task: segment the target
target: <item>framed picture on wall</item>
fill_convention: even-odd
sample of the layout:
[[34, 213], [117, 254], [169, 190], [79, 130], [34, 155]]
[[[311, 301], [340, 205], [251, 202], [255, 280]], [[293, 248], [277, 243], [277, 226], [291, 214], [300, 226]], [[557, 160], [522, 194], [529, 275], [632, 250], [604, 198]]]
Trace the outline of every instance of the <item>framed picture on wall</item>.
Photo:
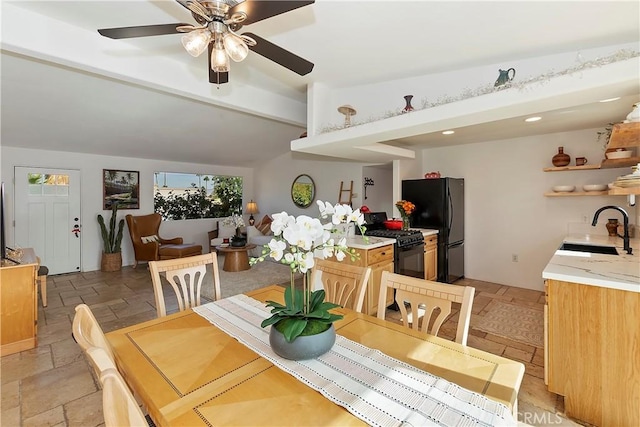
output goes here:
[[118, 203], [118, 209], [139, 209], [139, 171], [132, 171], [103, 169], [103, 209], [107, 210], [111, 209], [113, 203]]

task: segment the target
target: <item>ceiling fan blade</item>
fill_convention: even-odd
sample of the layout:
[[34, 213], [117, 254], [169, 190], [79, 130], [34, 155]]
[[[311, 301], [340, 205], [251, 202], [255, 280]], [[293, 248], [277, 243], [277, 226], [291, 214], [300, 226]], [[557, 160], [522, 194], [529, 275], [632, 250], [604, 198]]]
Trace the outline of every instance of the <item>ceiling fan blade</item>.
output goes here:
[[162, 35], [179, 33], [176, 27], [191, 25], [184, 23], [176, 23], [172, 24], [149, 25], [145, 26], [123, 27], [115, 28], [99, 29], [98, 32], [102, 35], [113, 39], [117, 39], [141, 37]]
[[207, 64], [209, 75], [209, 82], [218, 85], [228, 83], [229, 79], [229, 72], [216, 72], [211, 69], [211, 56], [213, 47], [213, 43], [210, 43], [208, 47], [208, 59]]
[[309, 73], [313, 70], [314, 64], [256, 35], [252, 33], [244, 33], [242, 34], [253, 38], [256, 42], [256, 46], [248, 46], [250, 50], [266, 58], [271, 60], [288, 69], [300, 75], [305, 75]]
[[287, 0], [283, 1], [273, 0], [268, 1], [260, 0], [245, 0], [245, 1], [236, 5], [229, 10], [229, 16], [230, 16], [238, 12], [244, 12], [247, 16], [246, 20], [242, 21], [242, 25], [248, 25], [277, 15], [288, 12], [295, 9], [315, 3], [315, 0], [305, 1], [301, 1]]

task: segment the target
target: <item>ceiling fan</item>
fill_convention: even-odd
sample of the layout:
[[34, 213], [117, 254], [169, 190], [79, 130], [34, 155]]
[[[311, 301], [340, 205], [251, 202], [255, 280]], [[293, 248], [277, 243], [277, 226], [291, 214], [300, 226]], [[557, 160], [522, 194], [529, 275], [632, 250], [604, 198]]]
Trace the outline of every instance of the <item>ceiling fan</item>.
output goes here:
[[244, 60], [250, 50], [300, 75], [305, 75], [312, 71], [314, 64], [252, 33], [237, 34], [241, 27], [314, 3], [315, 0], [304, 1], [284, 0], [245, 0], [241, 2], [234, 0], [175, 0], [181, 5], [189, 10], [198, 25], [179, 23], [101, 29], [97, 30], [103, 36], [115, 39], [141, 37], [180, 33], [186, 33], [182, 38], [182, 43], [189, 54], [196, 57], [208, 49], [209, 61], [209, 82], [217, 84], [227, 83], [229, 78], [230, 59], [236, 62]]

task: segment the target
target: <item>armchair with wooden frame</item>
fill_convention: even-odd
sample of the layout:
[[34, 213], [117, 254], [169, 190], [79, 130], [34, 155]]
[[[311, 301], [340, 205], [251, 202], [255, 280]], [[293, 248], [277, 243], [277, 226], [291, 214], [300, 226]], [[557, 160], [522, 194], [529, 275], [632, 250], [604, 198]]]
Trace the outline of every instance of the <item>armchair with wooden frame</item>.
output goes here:
[[160, 214], [154, 212], [153, 214], [138, 216], [126, 215], [126, 220], [133, 245], [135, 256], [134, 269], [140, 261], [150, 261], [179, 258], [202, 254], [202, 246], [192, 243], [183, 243], [183, 238], [179, 237], [168, 239], [164, 239], [159, 236], [159, 230], [162, 219]]

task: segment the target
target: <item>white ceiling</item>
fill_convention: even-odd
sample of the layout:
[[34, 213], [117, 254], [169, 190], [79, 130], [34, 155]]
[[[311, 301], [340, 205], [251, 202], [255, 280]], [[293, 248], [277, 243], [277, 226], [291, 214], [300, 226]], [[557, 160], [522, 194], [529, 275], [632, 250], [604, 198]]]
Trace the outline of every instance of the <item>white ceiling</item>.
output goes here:
[[[193, 21], [188, 11], [174, 1], [84, 1], [2, 1], [2, 145], [225, 165], [250, 166], [289, 151], [290, 142], [305, 130], [306, 85], [317, 82], [332, 87], [349, 87], [554, 54], [640, 41], [640, 2], [634, 1], [494, 1], [353, 1], [319, 0], [314, 4], [247, 26], [242, 30], [251, 31], [315, 63], [314, 71], [301, 77], [253, 53], [243, 63], [231, 65], [230, 82], [217, 89], [207, 82], [206, 58], [191, 58], [182, 48], [178, 34], [116, 41], [100, 37], [95, 30], [102, 28]], [[475, 141], [601, 126], [624, 117], [639, 97], [637, 87], [626, 90], [623, 100], [607, 104], [574, 106], [581, 112], [568, 121], [567, 109], [549, 109], [551, 118], [523, 131], [520, 118], [479, 124], [459, 131], [456, 143], [471, 142], [464, 137], [472, 134]], [[434, 136], [427, 134], [404, 139], [401, 145], [416, 147], [439, 144]]]

